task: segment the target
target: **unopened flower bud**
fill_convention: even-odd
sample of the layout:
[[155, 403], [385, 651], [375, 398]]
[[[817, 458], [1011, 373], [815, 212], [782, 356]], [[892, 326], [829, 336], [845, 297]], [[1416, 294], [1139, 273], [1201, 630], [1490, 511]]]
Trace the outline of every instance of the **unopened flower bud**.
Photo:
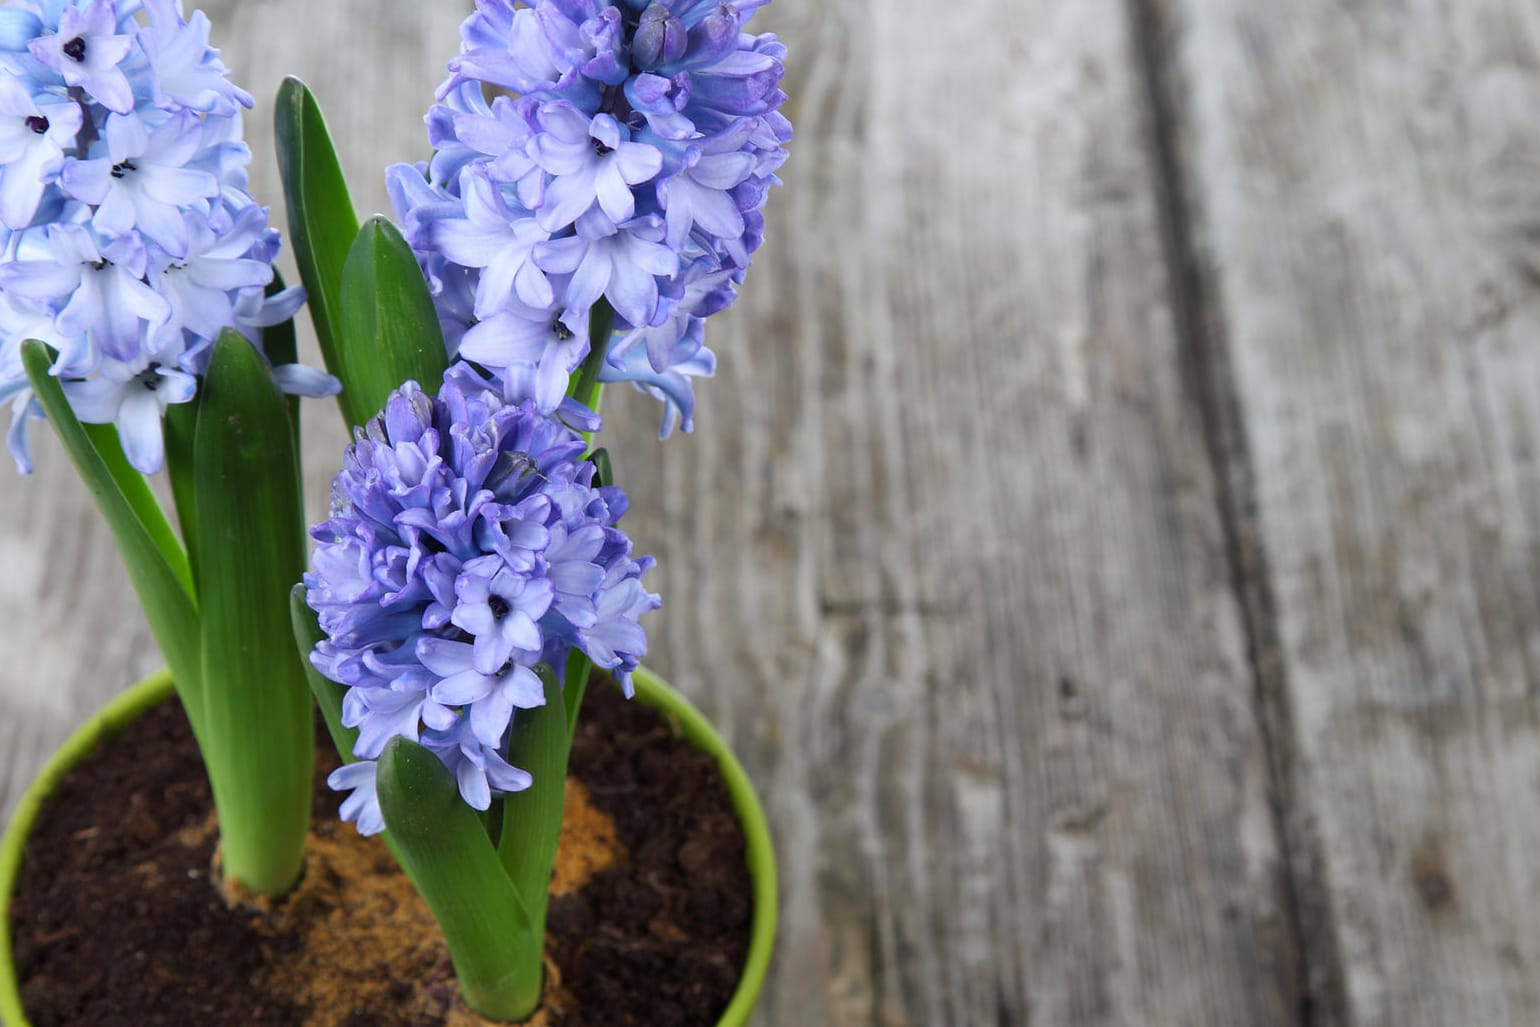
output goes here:
[[679, 60], [685, 53], [688, 41], [687, 32], [682, 22], [672, 14], [662, 2], [654, 2], [643, 11], [632, 45], [632, 61], [638, 69], [650, 69]]

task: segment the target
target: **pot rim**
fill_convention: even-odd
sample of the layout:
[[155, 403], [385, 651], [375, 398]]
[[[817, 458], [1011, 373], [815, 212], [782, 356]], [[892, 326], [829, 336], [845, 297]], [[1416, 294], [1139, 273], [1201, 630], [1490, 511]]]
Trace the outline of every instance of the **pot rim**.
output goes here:
[[148, 676], [116, 696], [69, 735], [27, 787], [0, 841], [0, 1022], [17, 1027], [26, 1027], [11, 939], [10, 904], [27, 839], [44, 804], [63, 776], [150, 708], [167, 699], [173, 691], [169, 671], [162, 670]]
[[[754, 903], [750, 944], [738, 985], [718, 1023], [719, 1027], [741, 1027], [749, 1020], [767, 975], [777, 920], [777, 871], [768, 823], [748, 775], [716, 728], [698, 709], [660, 677], [643, 667], [633, 673], [636, 699], [665, 715], [697, 750], [714, 757], [745, 835], [745, 855], [750, 874]], [[10, 932], [10, 904], [27, 839], [45, 803], [64, 775], [149, 709], [170, 697], [173, 691], [170, 673], [162, 669], [124, 690], [83, 723], [58, 748], [28, 786], [0, 839], [0, 1024], [26, 1027]]]

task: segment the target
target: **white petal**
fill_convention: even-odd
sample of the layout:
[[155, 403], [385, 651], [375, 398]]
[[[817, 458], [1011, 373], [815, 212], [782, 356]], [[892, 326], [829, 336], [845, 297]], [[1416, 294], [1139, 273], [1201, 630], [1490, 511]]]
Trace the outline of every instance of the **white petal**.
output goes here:
[[124, 453], [132, 466], [144, 473], [151, 474], [159, 472], [163, 465], [164, 455], [160, 405], [154, 394], [145, 389], [130, 387], [119, 409], [117, 423]]

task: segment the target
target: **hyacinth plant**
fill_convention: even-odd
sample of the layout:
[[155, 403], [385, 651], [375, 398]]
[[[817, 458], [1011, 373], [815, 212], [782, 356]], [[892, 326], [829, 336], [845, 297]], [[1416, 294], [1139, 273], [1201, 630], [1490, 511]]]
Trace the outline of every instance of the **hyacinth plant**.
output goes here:
[[[603, 383], [629, 381], [663, 403], [660, 435], [693, 427], [693, 380], [715, 370], [703, 323], [731, 304], [762, 236], [762, 208], [791, 132], [780, 113], [783, 49], [773, 36], [746, 33], [748, 17], [768, 0], [478, 0], [427, 120], [431, 160], [386, 171], [401, 234], [381, 219], [365, 226], [348, 254], [335, 244], [356, 226], [313, 100], [294, 82], [282, 107], [302, 112], [285, 152], [291, 224], [317, 330], [356, 432], [333, 487], [331, 519], [313, 529], [312, 569], [294, 595], [295, 632], [312, 665], [311, 684], [346, 763], [329, 782], [348, 794], [341, 812], [365, 834], [382, 832], [443, 926], [463, 994], [474, 1009], [500, 1020], [532, 1013], [541, 995], [546, 898], [559, 837], [568, 754], [591, 669], [603, 669], [628, 695], [647, 643], [639, 618], [660, 604], [641, 580], [653, 561], [637, 557], [617, 522], [628, 506], [601, 450], [592, 450]], [[379, 270], [385, 251], [398, 268], [404, 246], [420, 271], [418, 297], [374, 319], [412, 366], [349, 359], [353, 341], [335, 338], [329, 321], [347, 320], [354, 295], [384, 305], [389, 293], [356, 284]], [[413, 378], [434, 354], [446, 365], [440, 374]]]
[[[0, 395], [11, 407], [10, 452], [29, 471], [28, 426], [46, 416], [110, 524], [190, 719], [214, 788], [225, 877], [256, 894], [281, 895], [300, 874], [313, 749], [307, 684], [346, 763], [330, 780], [361, 833], [382, 835], [443, 926], [466, 1001], [497, 1020], [526, 1017], [540, 1000], [546, 896], [559, 835], [567, 759], [585, 687], [596, 667], [629, 694], [647, 647], [641, 616], [661, 605], [618, 522], [628, 505], [595, 438], [603, 384], [628, 381], [662, 402], [661, 435], [693, 427], [693, 380], [714, 372], [703, 324], [732, 303], [763, 233], [762, 206], [791, 134], [780, 109], [783, 47], [744, 26], [764, 0], [478, 0], [426, 123], [432, 159], [385, 173], [399, 226], [380, 216], [359, 224], [316, 101], [297, 79], [279, 89], [275, 127], [294, 250], [305, 288], [285, 289], [271, 267], [279, 239], [247, 189], [240, 114], [252, 98], [229, 83], [201, 13], [185, 17], [179, 0], [7, 0], [0, 18]], [[335, 394], [352, 436], [304, 573], [294, 396]], [[306, 300], [329, 374], [297, 364], [291, 316]], [[145, 480], [168, 474], [180, 535]]]
[[[229, 81], [200, 12], [185, 18], [177, 0], [12, 0], [0, 9], [0, 396], [11, 408], [7, 445], [22, 473], [32, 469], [27, 429], [46, 414], [113, 531], [204, 756], [220, 820], [222, 864], [227, 880], [259, 894], [281, 894], [299, 877], [308, 822], [313, 739], [303, 666], [272, 654], [284, 652], [287, 582], [302, 571], [305, 557], [294, 410], [281, 394], [325, 395], [338, 387], [331, 377], [296, 364], [292, 315], [304, 300], [302, 289], [283, 289], [271, 265], [280, 244], [265, 209], [248, 194], [241, 114], [253, 99]], [[144, 477], [165, 470], [182, 530], [179, 536]]]

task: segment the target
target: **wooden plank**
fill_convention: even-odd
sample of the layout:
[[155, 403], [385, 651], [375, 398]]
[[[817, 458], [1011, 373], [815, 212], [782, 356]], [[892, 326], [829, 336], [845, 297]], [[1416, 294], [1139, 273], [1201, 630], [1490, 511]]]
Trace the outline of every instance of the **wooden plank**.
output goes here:
[[787, 87], [798, 131], [784, 189], [770, 200], [770, 235], [737, 308], [709, 328], [722, 370], [703, 390], [697, 434], [659, 446], [642, 436], [655, 411], [617, 390], [606, 396], [621, 478], [634, 494], [633, 533], [661, 562], [655, 662], [726, 725], [764, 793], [776, 828], [786, 893], [783, 930], [763, 1020], [783, 1024], [1295, 1024], [1295, 969], [1246, 657], [1197, 410], [1183, 386], [1167, 302], [1139, 75], [1121, 4], [988, 0], [850, 5], [781, 0], [757, 14], [794, 47]]
[[110, 536], [64, 454], [46, 429], [34, 433], [35, 476], [26, 480], [16, 475], [6, 454], [0, 477], [0, 560], [5, 582], [0, 598], [0, 746], [0, 818], [8, 817], [30, 778], [85, 713], [134, 680], [161, 664]]
[[1231, 418], [1238, 532], [1264, 585], [1251, 609], [1289, 794], [1286, 835], [1295, 858], [1316, 1025], [1535, 1024], [1540, 1016], [1540, 697], [1540, 600], [1539, 357], [1534, 343], [1540, 322], [1540, 129], [1540, 9], [1499, 0], [1438, 4], [1175, 0], [1151, 6], [1168, 14], [1165, 56], [1199, 273], [1196, 323], [1216, 352], [1216, 411]]
[[[721, 376], [704, 386], [696, 436], [653, 442], [654, 405], [619, 388], [607, 396], [611, 445], [635, 505], [630, 526], [641, 551], [656, 553], [666, 608], [653, 624], [655, 664], [718, 718], [760, 784], [777, 832], [785, 895], [782, 939], [760, 1019], [779, 1024], [1295, 1024], [1299, 983], [1239, 608], [1231, 592], [1213, 479], [1169, 312], [1140, 79], [1123, 6], [1116, 1], [958, 0], [939, 18], [934, 4], [895, 0], [875, 10], [814, 0], [780, 0], [755, 16], [793, 46], [794, 157], [770, 211], [770, 238], [738, 308], [711, 325]], [[379, 167], [426, 154], [419, 114], [454, 43], [454, 25], [429, 6], [346, 0], [208, 4], [227, 62], [263, 102], [252, 123], [253, 190], [280, 209], [265, 122], [278, 75], [296, 69], [315, 86], [368, 208], [383, 204]], [[56, 521], [116, 567], [65, 468], [45, 468], [39, 478], [0, 489], [0, 536], [26, 547]], [[141, 664], [154, 656], [120, 580], [110, 595], [53, 585], [98, 638], [123, 630]], [[7, 589], [0, 649], [11, 651], [57, 630], [43, 611], [41, 580]], [[342, 441], [333, 414], [314, 404], [306, 448], [311, 513], [319, 514]], [[51, 724], [78, 716], [97, 696], [70, 695], [46, 712], [22, 705], [29, 681], [0, 666], [0, 721]], [[90, 666], [110, 691], [113, 678], [76, 645], [37, 656], [64, 677]], [[27, 768], [0, 762], [2, 792]]]

